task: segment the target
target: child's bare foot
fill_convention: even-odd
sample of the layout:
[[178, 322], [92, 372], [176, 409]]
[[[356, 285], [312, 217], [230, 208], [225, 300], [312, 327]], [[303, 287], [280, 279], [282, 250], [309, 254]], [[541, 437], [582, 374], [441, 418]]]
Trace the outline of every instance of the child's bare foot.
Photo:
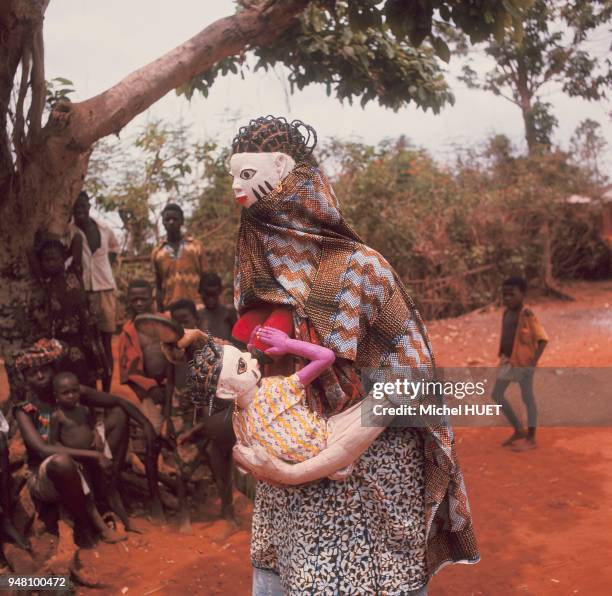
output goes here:
[[191, 524], [190, 515], [188, 511], [186, 512], [181, 512], [179, 515], [179, 524], [178, 528], [180, 533], [187, 534], [192, 534], [193, 532]]
[[515, 432], [507, 439], [501, 444], [503, 447], [510, 446], [515, 442], [522, 439], [525, 439], [527, 435], [526, 434], [523, 430], [515, 430]]
[[115, 530], [111, 528], [106, 528], [108, 529], [101, 531], [102, 541], [106, 543], [111, 544], [117, 543], [121, 541], [127, 540], [127, 536], [121, 534]]

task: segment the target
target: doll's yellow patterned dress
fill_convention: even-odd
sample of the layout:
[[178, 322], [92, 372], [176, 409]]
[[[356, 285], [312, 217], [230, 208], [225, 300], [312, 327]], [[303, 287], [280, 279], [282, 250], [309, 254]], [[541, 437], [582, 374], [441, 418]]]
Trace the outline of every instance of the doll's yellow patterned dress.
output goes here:
[[305, 403], [305, 390], [296, 373], [288, 377], [278, 376], [263, 378], [260, 387], [252, 401], [246, 409], [236, 409], [234, 417], [234, 429], [241, 442], [247, 445], [257, 442], [271, 454], [285, 460], [295, 462], [303, 461], [316, 455], [326, 446], [327, 436], [327, 421], [309, 410]]

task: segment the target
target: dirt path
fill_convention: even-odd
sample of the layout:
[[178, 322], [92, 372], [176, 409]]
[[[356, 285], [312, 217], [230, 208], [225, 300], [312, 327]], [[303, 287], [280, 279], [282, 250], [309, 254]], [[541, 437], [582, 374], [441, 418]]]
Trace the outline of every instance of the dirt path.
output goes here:
[[[430, 596], [506, 595], [521, 594], [538, 596], [582, 594], [592, 596], [609, 594], [612, 572], [607, 570], [612, 549], [612, 453], [612, 433], [606, 428], [540, 429], [538, 450], [516, 453], [498, 447], [509, 431], [504, 428], [461, 428], [457, 430], [457, 447], [471, 502], [482, 558], [477, 566], [457, 565], [443, 569], [430, 585]], [[110, 587], [104, 590], [80, 590], [80, 594], [237, 594], [250, 594], [249, 533], [251, 503], [239, 495], [237, 503], [240, 530], [227, 537], [229, 529], [224, 523], [215, 519], [216, 503], [209, 503], [193, 525], [194, 535], [181, 535], [170, 525], [159, 529], [143, 519], [139, 520], [144, 534], [131, 536], [125, 545], [103, 545], [95, 558], [98, 574]], [[545, 366], [612, 366], [612, 282], [571, 285], [576, 302], [534, 301], [533, 306], [552, 339], [541, 363]], [[501, 312], [497, 307], [455, 319], [435, 322], [428, 326], [439, 363], [446, 366], [495, 364]]]

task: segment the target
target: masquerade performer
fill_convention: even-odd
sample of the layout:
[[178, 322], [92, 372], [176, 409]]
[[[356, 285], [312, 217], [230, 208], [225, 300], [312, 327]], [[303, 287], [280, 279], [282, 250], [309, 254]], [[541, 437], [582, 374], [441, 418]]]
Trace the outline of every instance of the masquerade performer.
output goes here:
[[[422, 319], [394, 270], [380, 254], [365, 245], [344, 219], [331, 186], [312, 158], [317, 134], [303, 122], [269, 116], [253, 120], [234, 138], [230, 164], [236, 201], [243, 207], [235, 263], [235, 307], [241, 316], [236, 328], [245, 338], [258, 323], [282, 329], [300, 340], [322, 345], [335, 352], [335, 364], [305, 389], [308, 408], [326, 418], [345, 410], [366, 397], [359, 373], [371, 368], [409, 379], [431, 379], [434, 374], [433, 354]], [[325, 452], [295, 466], [244, 445], [234, 448], [237, 461], [260, 477], [287, 484], [288, 470], [305, 464], [320, 465], [316, 483], [291, 488], [258, 482], [253, 517], [252, 548], [255, 594], [269, 588], [290, 593], [382, 593], [423, 594], [432, 575], [446, 562], [477, 562], [478, 556], [463, 478], [456, 459], [452, 429], [447, 425], [426, 425], [422, 428], [388, 428], [376, 439], [360, 428], [346, 434], [341, 442], [353, 456], [354, 472], [343, 482], [324, 480], [331, 472], [322, 462]]]

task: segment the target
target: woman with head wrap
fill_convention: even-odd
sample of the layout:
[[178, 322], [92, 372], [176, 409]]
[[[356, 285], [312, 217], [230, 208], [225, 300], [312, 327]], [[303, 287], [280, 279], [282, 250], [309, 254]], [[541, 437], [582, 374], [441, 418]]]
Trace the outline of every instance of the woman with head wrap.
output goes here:
[[[243, 207], [235, 261], [235, 306], [241, 316], [235, 330], [244, 337], [258, 324], [287, 328], [287, 312], [295, 338], [326, 346], [337, 355], [334, 365], [307, 388], [307, 402], [311, 410], [327, 417], [343, 411], [366, 396], [360, 374], [369, 371], [410, 379], [430, 379], [434, 374], [433, 354], [422, 319], [393, 269], [381, 255], [364, 244], [345, 220], [330, 184], [311, 156], [316, 142], [315, 130], [303, 123], [270, 116], [250, 121], [236, 136], [230, 163], [237, 203]], [[477, 562], [478, 556], [462, 474], [456, 460], [452, 428], [443, 424], [425, 424], [420, 428], [388, 428], [372, 443], [360, 441], [358, 434], [346, 439], [354, 449], [354, 472], [342, 482], [329, 479], [324, 465], [318, 482], [299, 486], [283, 486], [258, 482], [253, 518], [252, 553], [255, 593], [269, 582], [289, 593], [381, 593], [424, 594], [430, 577], [446, 562]], [[287, 482], [273, 458], [260, 458], [246, 447], [238, 447], [235, 459], [261, 477]], [[304, 477], [312, 480], [316, 457]]]

